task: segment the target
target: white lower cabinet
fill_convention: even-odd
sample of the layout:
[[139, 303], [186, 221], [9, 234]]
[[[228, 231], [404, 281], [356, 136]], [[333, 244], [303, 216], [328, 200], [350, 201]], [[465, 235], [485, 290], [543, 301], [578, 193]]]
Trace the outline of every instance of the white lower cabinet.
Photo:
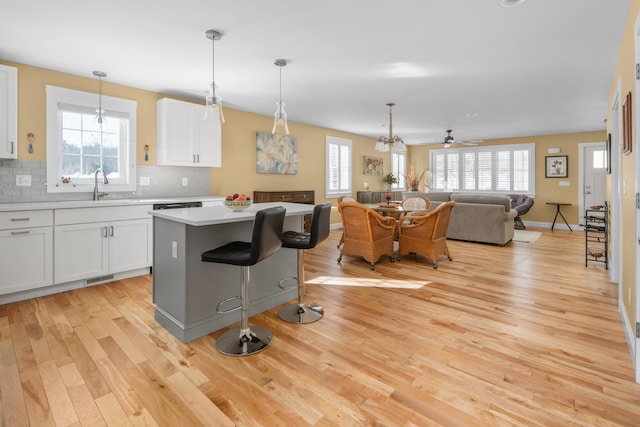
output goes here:
[[[103, 280], [104, 276], [151, 266], [152, 260], [152, 220], [146, 212], [151, 206], [145, 208], [113, 207], [97, 209], [92, 212], [92, 208], [70, 209], [66, 212], [56, 213], [54, 280], [56, 284], [87, 279]], [[117, 218], [133, 217], [136, 219], [128, 219], [94, 222], [102, 218], [106, 219], [110, 216]]]
[[53, 285], [53, 215], [51, 210], [34, 212], [21, 211], [0, 213], [0, 295], [23, 291]]

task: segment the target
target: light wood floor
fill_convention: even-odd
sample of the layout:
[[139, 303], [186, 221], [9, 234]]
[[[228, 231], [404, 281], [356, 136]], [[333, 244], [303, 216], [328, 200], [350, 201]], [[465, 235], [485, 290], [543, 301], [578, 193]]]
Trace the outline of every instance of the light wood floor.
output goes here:
[[251, 323], [267, 327], [274, 333], [274, 344], [257, 355], [241, 358], [224, 356], [215, 351], [215, 340], [222, 330], [184, 345], [154, 322], [150, 275], [27, 301], [0, 306], [0, 394], [3, 425], [110, 426], [140, 425], [189, 426], [235, 425], [242, 426], [491, 426], [516, 425], [589, 426], [640, 426], [640, 386], [634, 382], [631, 362], [617, 307], [617, 289], [600, 263], [585, 267], [582, 232], [540, 230], [544, 234], [533, 244], [513, 242], [505, 247], [449, 241], [453, 262], [442, 258], [436, 271], [424, 260], [407, 258], [398, 263], [380, 262], [372, 273], [364, 261], [350, 256], [337, 263], [339, 230], [307, 255], [308, 300], [324, 305], [327, 315], [315, 324], [297, 325], [280, 322], [275, 309], [251, 318]]

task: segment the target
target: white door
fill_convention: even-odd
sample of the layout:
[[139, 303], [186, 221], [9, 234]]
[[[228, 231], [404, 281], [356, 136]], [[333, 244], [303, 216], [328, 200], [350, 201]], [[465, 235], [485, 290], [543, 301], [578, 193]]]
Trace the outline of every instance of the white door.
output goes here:
[[585, 147], [584, 156], [584, 162], [583, 197], [585, 209], [597, 205], [603, 205], [606, 199], [606, 195], [607, 155], [605, 143], [600, 144], [591, 144]]

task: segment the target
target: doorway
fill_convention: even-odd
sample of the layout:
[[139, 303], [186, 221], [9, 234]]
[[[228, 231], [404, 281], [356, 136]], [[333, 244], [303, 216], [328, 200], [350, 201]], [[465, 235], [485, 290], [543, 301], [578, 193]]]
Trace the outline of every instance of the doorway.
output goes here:
[[607, 195], [607, 175], [608, 155], [605, 142], [596, 142], [594, 143], [585, 143], [579, 144], [580, 148], [580, 166], [581, 170], [580, 179], [580, 194], [579, 207], [581, 215], [581, 223], [584, 223], [584, 214], [585, 210], [592, 206], [597, 206], [604, 205]]

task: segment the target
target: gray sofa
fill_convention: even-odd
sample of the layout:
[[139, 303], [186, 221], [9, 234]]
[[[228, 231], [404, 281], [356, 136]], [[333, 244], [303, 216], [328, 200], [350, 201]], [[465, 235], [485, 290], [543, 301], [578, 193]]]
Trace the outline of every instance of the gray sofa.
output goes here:
[[415, 195], [427, 197], [432, 203], [432, 210], [443, 202], [451, 200], [457, 202], [452, 212], [447, 237], [451, 239], [505, 245], [513, 239], [514, 233], [514, 219], [517, 215], [517, 211], [511, 208], [511, 199], [507, 196], [484, 195], [463, 193], [433, 192], [429, 193], [419, 192], [404, 192], [403, 199]]

